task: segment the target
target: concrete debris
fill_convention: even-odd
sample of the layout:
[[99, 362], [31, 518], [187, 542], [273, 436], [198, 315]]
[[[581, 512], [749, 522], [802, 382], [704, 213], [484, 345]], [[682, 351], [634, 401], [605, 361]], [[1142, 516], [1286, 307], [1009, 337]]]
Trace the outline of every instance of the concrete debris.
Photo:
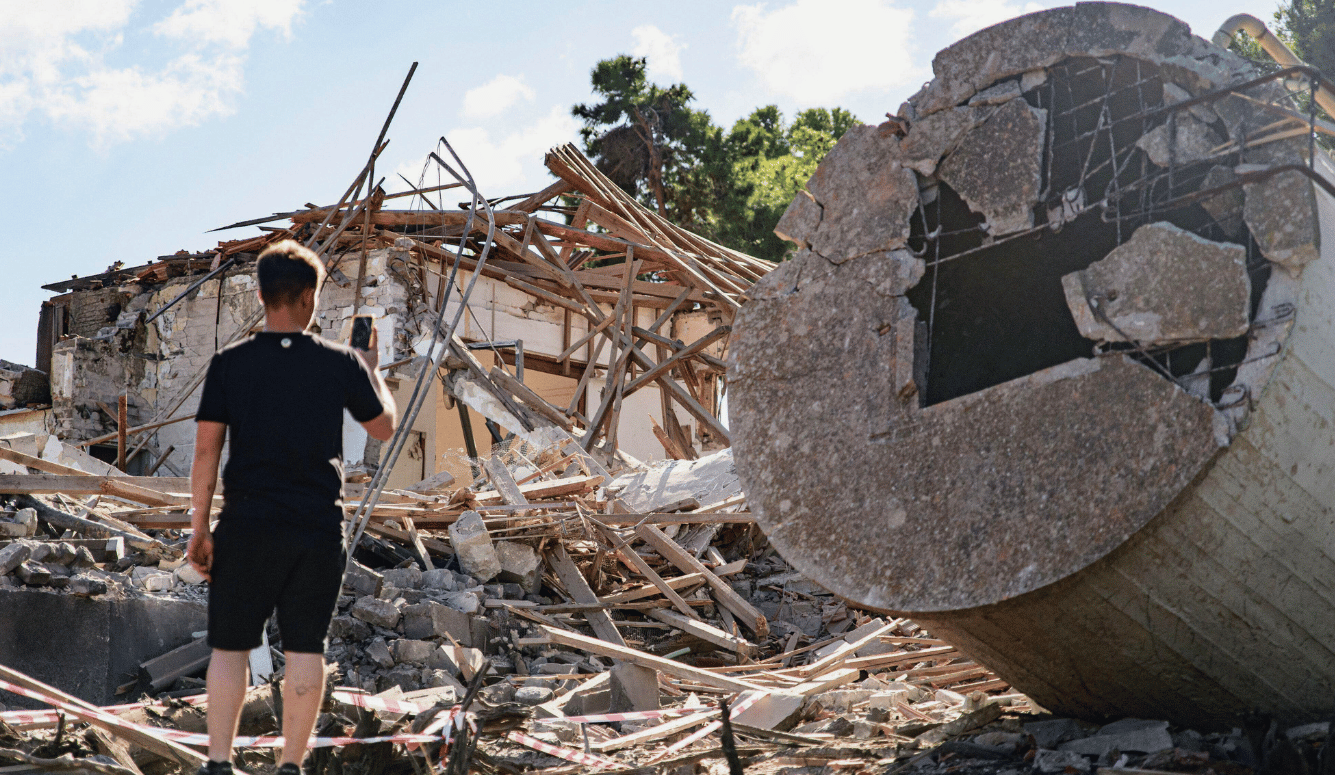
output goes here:
[[1042, 175], [1047, 119], [1045, 110], [1031, 107], [1024, 99], [1016, 98], [995, 109], [981, 124], [971, 129], [940, 165], [938, 176], [965, 200], [971, 209], [985, 218], [987, 232], [994, 237], [1028, 229], [1034, 225], [1033, 210], [1043, 185]]
[[1157, 346], [1242, 336], [1248, 331], [1251, 287], [1247, 272], [1245, 247], [1210, 241], [1167, 223], [1153, 223], [1140, 227], [1127, 241], [1085, 269], [1062, 277], [1066, 302], [1083, 337], [1102, 342], [1135, 342]]
[[1188, 114], [1178, 117], [1176, 121], [1163, 124], [1141, 136], [1135, 144], [1147, 154], [1153, 164], [1166, 168], [1175, 165], [1190, 164], [1211, 158], [1223, 140], [1210, 126]]
[[501, 563], [489, 534], [480, 515], [474, 511], [466, 511], [459, 519], [449, 526], [448, 530], [452, 547], [463, 570], [484, 582], [496, 576], [502, 569]]

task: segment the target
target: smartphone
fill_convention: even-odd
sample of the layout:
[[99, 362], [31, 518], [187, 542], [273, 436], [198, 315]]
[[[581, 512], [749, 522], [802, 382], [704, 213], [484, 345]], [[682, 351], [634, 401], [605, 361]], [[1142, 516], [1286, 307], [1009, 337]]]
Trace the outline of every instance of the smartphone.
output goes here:
[[370, 315], [355, 315], [352, 320], [350, 346], [355, 349], [364, 350], [369, 350], [371, 346], [371, 338], [374, 316]]

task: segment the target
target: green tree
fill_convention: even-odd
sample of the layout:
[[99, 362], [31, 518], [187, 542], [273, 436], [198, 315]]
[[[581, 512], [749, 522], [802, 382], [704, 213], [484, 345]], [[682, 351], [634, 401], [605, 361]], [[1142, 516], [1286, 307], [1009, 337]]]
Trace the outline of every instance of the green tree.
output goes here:
[[679, 190], [684, 180], [719, 141], [719, 132], [706, 113], [688, 107], [695, 97], [683, 83], [664, 87], [648, 82], [645, 59], [622, 55], [599, 62], [592, 72], [592, 88], [602, 102], [575, 105], [571, 114], [585, 122], [580, 132], [586, 151], [599, 167], [616, 184], [674, 222], [691, 219], [697, 203], [687, 201], [687, 191]]
[[599, 62], [592, 72], [592, 88], [600, 102], [575, 105], [571, 113], [583, 121], [581, 136], [587, 154], [618, 186], [674, 223], [727, 246], [772, 261], [782, 260], [790, 247], [772, 234], [778, 219], [840, 136], [857, 121], [848, 110], [816, 108], [803, 111], [788, 125], [775, 105], [758, 108], [725, 133], [705, 111], [691, 107], [695, 97], [684, 83], [664, 87], [648, 82], [645, 59], [622, 55]]
[[822, 159], [847, 129], [857, 124], [857, 119], [846, 109], [812, 108], [799, 113], [790, 126], [786, 125], [778, 108], [772, 105], [758, 109], [734, 125], [726, 141], [733, 166], [733, 189], [725, 204], [727, 212], [720, 225], [719, 236], [724, 244], [768, 260], [781, 261], [793, 247], [773, 234], [773, 229], [793, 198], [805, 185]]
[[1327, 80], [1335, 80], [1335, 0], [1292, 0], [1275, 12], [1275, 34], [1287, 43], [1301, 59], [1321, 71]]

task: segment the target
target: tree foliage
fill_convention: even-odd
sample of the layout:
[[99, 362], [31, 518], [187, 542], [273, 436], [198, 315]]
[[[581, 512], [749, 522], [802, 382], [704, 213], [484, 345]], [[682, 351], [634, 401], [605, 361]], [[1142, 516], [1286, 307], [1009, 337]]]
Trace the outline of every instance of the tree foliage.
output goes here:
[[1326, 80], [1335, 80], [1335, 0], [1290, 0], [1275, 12], [1275, 34], [1287, 43], [1301, 59], [1321, 71]]
[[691, 107], [695, 96], [683, 83], [664, 87], [648, 82], [645, 59], [621, 56], [599, 62], [592, 72], [592, 87], [600, 102], [576, 105], [571, 113], [584, 122], [580, 132], [586, 152], [617, 185], [672, 222], [732, 248], [771, 260], [782, 260], [790, 247], [773, 235], [773, 229], [785, 209], [841, 135], [858, 121], [848, 110], [815, 108], [800, 112], [789, 125], [775, 105], [760, 107], [725, 131], [714, 123], [708, 112]]

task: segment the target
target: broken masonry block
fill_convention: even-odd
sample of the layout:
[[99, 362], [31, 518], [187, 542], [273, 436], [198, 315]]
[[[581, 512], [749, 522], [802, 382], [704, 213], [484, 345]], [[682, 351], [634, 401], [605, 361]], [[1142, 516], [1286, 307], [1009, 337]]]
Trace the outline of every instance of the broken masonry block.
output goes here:
[[501, 570], [501, 565], [490, 536], [480, 515], [475, 511], [465, 511], [461, 517], [448, 528], [451, 543], [462, 569], [469, 574], [484, 582], [494, 578]]
[[393, 629], [400, 619], [400, 612], [393, 602], [369, 596], [364, 596], [357, 599], [348, 614], [369, 624], [389, 629]]
[[470, 618], [468, 614], [434, 601], [425, 601], [419, 604], [407, 606], [403, 611], [403, 630], [405, 637], [417, 639], [443, 637], [448, 635], [463, 645], [472, 645]]
[[384, 576], [354, 560], [350, 565], [344, 577], [344, 585], [360, 595], [373, 597], [378, 596], [384, 584]]
[[456, 588], [455, 574], [448, 569], [441, 568], [422, 572], [422, 588], [426, 589], [454, 591]]
[[383, 638], [376, 638], [370, 642], [366, 647], [364, 653], [366, 657], [380, 667], [386, 669], [394, 667], [395, 662], [388, 646]]
[[658, 709], [660, 695], [658, 683], [658, 672], [654, 669], [641, 666], [628, 662], [623, 662], [611, 668], [610, 685], [610, 695], [611, 713], [647, 711]]
[[532, 547], [523, 543], [511, 541], [503, 541], [495, 544], [495, 549], [501, 568], [498, 578], [502, 581], [518, 583], [525, 593], [531, 593], [537, 590], [541, 577], [541, 559]]
[[52, 574], [41, 564], [28, 560], [18, 565], [15, 571], [16, 575], [26, 584], [30, 586], [48, 586], [52, 579]]
[[88, 597], [104, 594], [108, 591], [108, 586], [103, 580], [81, 574], [70, 577], [68, 587], [71, 594]]
[[435, 644], [428, 641], [405, 638], [394, 639], [390, 647], [391, 653], [397, 663], [402, 664], [406, 663], [419, 665], [423, 665], [427, 663], [435, 648]]
[[381, 574], [385, 583], [400, 589], [421, 589], [423, 572], [415, 566], [410, 567], [385, 570]]
[[12, 543], [0, 549], [0, 575], [8, 574], [30, 558], [32, 553], [31, 546], [25, 543]]

